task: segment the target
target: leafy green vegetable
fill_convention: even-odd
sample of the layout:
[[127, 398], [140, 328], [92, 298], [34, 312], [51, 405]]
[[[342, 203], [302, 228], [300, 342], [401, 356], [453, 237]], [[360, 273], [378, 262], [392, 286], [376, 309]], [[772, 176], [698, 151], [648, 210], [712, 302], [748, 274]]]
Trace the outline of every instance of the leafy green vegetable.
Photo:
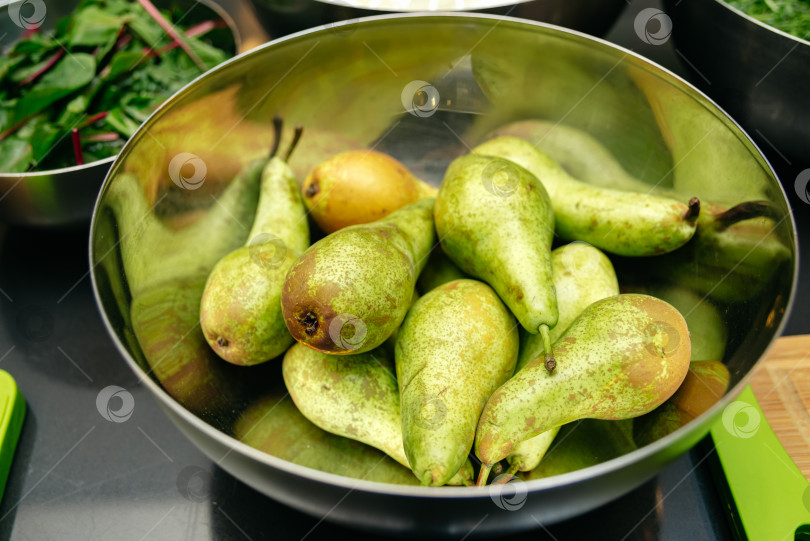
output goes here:
[[29, 91], [23, 94], [18, 103], [14, 115], [14, 122], [20, 121], [44, 110], [55, 102], [90, 83], [95, 76], [96, 64], [95, 59], [92, 55], [85, 53], [74, 53], [68, 56], [63, 56], [53, 69], [40, 78]]
[[727, 0], [727, 3], [763, 23], [774, 27], [801, 39], [810, 40], [810, 1], [806, 0]]
[[16, 138], [9, 138], [0, 143], [0, 162], [6, 164], [7, 172], [15, 173], [26, 171], [27, 165], [31, 159], [32, 153], [31, 145], [26, 141]]
[[[201, 73], [201, 69], [138, 2], [127, 0], [83, 0], [69, 17], [59, 20], [51, 34], [36, 32], [17, 42], [0, 60], [0, 172], [19, 172], [67, 167], [76, 164], [70, 135], [73, 128], [78, 129], [85, 163], [115, 155], [143, 121], [168, 97]], [[204, 10], [187, 12], [174, 4], [160, 14], [175, 27], [184, 44], [210, 69], [235, 53], [233, 37], [228, 29], [208, 21], [196, 28], [212, 12]], [[183, 19], [183, 27], [173, 22]]]

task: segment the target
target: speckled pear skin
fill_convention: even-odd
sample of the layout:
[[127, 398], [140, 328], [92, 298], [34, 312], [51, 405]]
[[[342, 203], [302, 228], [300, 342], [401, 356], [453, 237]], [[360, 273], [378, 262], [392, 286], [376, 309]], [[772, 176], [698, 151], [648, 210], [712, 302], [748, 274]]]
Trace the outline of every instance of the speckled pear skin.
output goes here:
[[686, 322], [675, 308], [663, 301], [646, 295], [624, 294], [600, 300], [586, 308], [553, 346], [557, 367], [551, 374], [546, 370], [542, 356], [532, 361], [490, 397], [481, 415], [476, 435], [475, 452], [484, 464], [493, 464], [509, 456], [516, 444], [552, 428], [583, 418], [618, 420], [639, 416], [653, 410], [674, 394], [685, 377], [689, 367], [690, 343]]
[[686, 244], [695, 233], [697, 215], [687, 221], [689, 207], [674, 199], [643, 193], [635, 193], [596, 186], [582, 182], [570, 176], [549, 156], [527, 141], [514, 137], [502, 136], [486, 142], [474, 148], [473, 152], [481, 155], [498, 156], [512, 161], [531, 171], [547, 189], [553, 205], [557, 233], [564, 239], [584, 241], [606, 251], [625, 256], [651, 256], [670, 252]]
[[396, 346], [396, 368], [401, 398], [404, 445], [412, 469], [423, 485], [442, 485], [464, 464], [472, 447], [479, 414], [491, 393], [512, 375], [517, 357], [518, 337], [515, 319], [490, 287], [476, 280], [460, 279], [443, 285], [422, 296], [409, 312], [400, 330]]
[[[551, 253], [552, 275], [556, 293], [559, 318], [556, 326], [552, 328], [549, 334], [552, 343], [557, 341], [574, 320], [591, 304], [601, 299], [619, 294], [619, 284], [613, 265], [605, 254], [598, 249], [583, 242], [574, 242], [555, 249]], [[516, 373], [535, 358], [544, 353], [542, 337], [537, 334], [531, 334], [521, 329], [520, 334], [520, 350], [516, 369]]]
[[[410, 467], [403, 446], [399, 391], [395, 377], [394, 363], [382, 348], [351, 356], [338, 356], [322, 353], [300, 344], [294, 344], [285, 354], [282, 369], [285, 385], [299, 411], [310, 421], [327, 432], [359, 441], [382, 451], [405, 467]], [[456, 484], [470, 484], [472, 479], [472, 468], [470, 463], [458, 480]]]
[[[554, 326], [558, 318], [555, 294], [552, 280], [550, 251], [554, 233], [554, 219], [551, 204], [543, 185], [529, 171], [500, 158], [470, 154], [455, 159], [448, 167], [437, 197], [434, 215], [437, 233], [444, 253], [464, 272], [489, 284], [497, 292], [526, 331], [537, 333], [541, 325]], [[499, 170], [505, 175], [503, 186], [499, 187], [493, 173]]]
[[301, 413], [312, 422], [328, 432], [360, 441], [381, 450], [402, 464], [409, 466], [403, 450], [398, 390], [393, 363], [382, 348], [349, 357], [325, 354], [295, 343], [285, 354], [282, 369], [285, 384], [290, 395]]
[[281, 292], [286, 274], [298, 255], [309, 246], [309, 229], [304, 206], [292, 171], [283, 160], [275, 157], [269, 160], [262, 173], [261, 188], [257, 213], [246, 244], [222, 258], [212, 270], [208, 278], [200, 306], [200, 323], [207, 342], [222, 359], [237, 365], [254, 365], [274, 358], [284, 353], [293, 341], [285, 325], [280, 306]]
[[410, 305], [417, 278], [435, 242], [433, 222], [433, 198], [425, 198], [402, 208], [376, 222], [347, 227], [327, 236], [310, 247], [290, 268], [283, 286], [281, 301], [283, 315], [289, 331], [296, 340], [314, 349], [331, 354], [356, 354], [370, 351], [384, 342], [401, 324]]

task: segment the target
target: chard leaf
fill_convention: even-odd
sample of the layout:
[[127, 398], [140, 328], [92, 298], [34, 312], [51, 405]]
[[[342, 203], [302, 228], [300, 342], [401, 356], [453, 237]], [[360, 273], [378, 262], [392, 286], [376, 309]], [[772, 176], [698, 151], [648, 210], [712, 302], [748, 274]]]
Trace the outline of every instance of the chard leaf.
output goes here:
[[111, 40], [115, 40], [125, 23], [127, 19], [113, 14], [97, 5], [92, 5], [85, 8], [73, 18], [74, 22], [68, 34], [68, 41], [71, 47], [80, 46], [98, 46], [107, 45]]
[[0, 143], [0, 171], [12, 173], [18, 173], [27, 171], [30, 165], [32, 157], [32, 150], [30, 145], [27, 141], [14, 137], [10, 137]]
[[96, 64], [93, 56], [85, 53], [74, 53], [64, 57], [48, 72], [39, 79], [19, 100], [14, 115], [16, 122], [42, 111], [58, 100], [83, 87], [94, 79]]

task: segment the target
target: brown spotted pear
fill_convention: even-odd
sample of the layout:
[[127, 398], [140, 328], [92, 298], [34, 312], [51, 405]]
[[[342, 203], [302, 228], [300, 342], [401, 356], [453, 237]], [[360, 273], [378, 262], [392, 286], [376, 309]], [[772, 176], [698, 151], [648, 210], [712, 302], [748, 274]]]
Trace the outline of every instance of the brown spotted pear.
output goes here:
[[[462, 271], [489, 284], [498, 294], [524, 328], [531, 333], [541, 333], [548, 354], [551, 344], [547, 332], [557, 323], [558, 315], [552, 276], [550, 251], [554, 233], [554, 216], [548, 194], [543, 185], [531, 172], [505, 159], [475, 154], [469, 154], [456, 159], [449, 165], [436, 199], [435, 222], [442, 249]], [[553, 369], [553, 361], [549, 359], [549, 369]]]
[[695, 197], [686, 205], [674, 199], [645, 193], [636, 193], [601, 187], [586, 183], [572, 177], [554, 160], [530, 142], [514, 137], [502, 136], [486, 142], [474, 148], [473, 153], [504, 158], [530, 170], [547, 189], [553, 206], [556, 231], [563, 239], [584, 241], [608, 252], [626, 256], [650, 256], [670, 252], [686, 244], [694, 235], [701, 204]]
[[433, 198], [425, 198], [402, 208], [375, 222], [344, 228], [318, 241], [296, 260], [288, 272], [281, 295], [282, 312], [288, 329], [295, 339], [309, 347], [331, 354], [355, 354], [369, 351], [380, 345], [400, 326], [410, 305], [418, 276], [434, 244]]
[[[553, 250], [551, 256], [553, 280], [557, 296], [559, 317], [557, 325], [550, 331], [550, 340], [554, 343], [578, 316], [591, 304], [601, 299], [619, 294], [619, 286], [616, 274], [610, 261], [604, 253], [584, 242], [574, 242]], [[507, 474], [513, 474], [517, 471], [531, 471], [541, 462], [558, 432], [560, 427], [556, 427], [516, 444], [507, 459], [510, 465]], [[532, 334], [520, 330], [520, 350], [516, 368], [517, 372], [535, 358], [544, 353], [544, 346], [541, 336], [537, 334]]]
[[262, 173], [260, 197], [256, 215], [246, 244], [223, 257], [212, 270], [208, 278], [200, 307], [200, 323], [208, 344], [223, 360], [240, 365], [254, 365], [274, 358], [282, 354], [293, 341], [285, 325], [280, 306], [281, 292], [286, 274], [298, 255], [309, 246], [309, 230], [306, 214], [292, 170], [282, 158], [274, 157], [267, 164]]
[[510, 455], [516, 444], [553, 428], [584, 418], [618, 420], [636, 417], [652, 411], [674, 394], [684, 379], [689, 368], [690, 342], [685, 320], [675, 308], [665, 302], [650, 296], [637, 294], [623, 294], [599, 300], [586, 308], [553, 346], [557, 367], [552, 373], [545, 369], [543, 357], [538, 357], [492, 394], [481, 415], [476, 433], [475, 450], [483, 465], [478, 484], [486, 483], [489, 467]]

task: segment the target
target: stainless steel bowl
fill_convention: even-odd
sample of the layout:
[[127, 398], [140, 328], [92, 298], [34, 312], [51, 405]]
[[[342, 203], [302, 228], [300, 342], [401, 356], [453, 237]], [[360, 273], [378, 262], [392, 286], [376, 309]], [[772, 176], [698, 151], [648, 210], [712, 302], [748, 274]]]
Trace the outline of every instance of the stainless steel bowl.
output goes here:
[[[228, 61], [186, 87], [160, 108], [129, 141], [113, 165], [99, 195], [91, 227], [90, 252], [93, 286], [103, 319], [122, 356], [182, 432], [220, 466], [251, 487], [279, 501], [320, 518], [353, 527], [396, 534], [418, 533], [458, 537], [513, 532], [559, 521], [597, 507], [640, 485], [702, 438], [714, 420], [741, 389], [752, 370], [782, 328], [793, 299], [797, 269], [795, 230], [783, 191], [767, 162], [743, 131], [711, 101], [680, 78], [629, 51], [573, 31], [523, 20], [470, 14], [380, 16], [290, 35]], [[736, 204], [753, 193], [772, 202], [773, 233], [784, 241], [786, 256], [775, 273], [773, 260], [756, 263], [753, 271], [765, 277], [759, 291], [741, 290], [745, 300], [734, 300], [735, 288], [718, 287], [737, 282], [744, 265], [737, 265], [710, 285], [709, 297], [721, 289], [732, 296], [721, 306], [730, 335], [724, 360], [731, 374], [731, 389], [714, 407], [681, 429], [638, 450], [585, 469], [520, 485], [526, 494], [506, 495], [498, 488], [402, 486], [340, 476], [298, 465], [247, 446], [233, 437], [234, 421], [251, 401], [270, 390], [283, 394], [278, 359], [253, 368], [235, 367], [216, 359], [199, 330], [198, 305], [206, 275], [217, 258], [246, 240], [250, 219], [234, 212], [229, 186], [241, 167], [271, 147], [273, 115], [284, 117], [283, 148], [297, 124], [305, 127], [301, 142], [290, 163], [300, 174], [331, 153], [358, 146], [386, 150], [430, 182], [440, 183], [444, 166], [494, 128], [508, 121], [537, 117], [586, 129], [610, 148], [625, 167], [653, 185], [687, 172], [696, 196], [708, 198], [717, 193], [716, 175], [730, 169], [745, 171], [728, 177], [727, 204]], [[695, 259], [691, 278], [711, 279], [709, 267]], [[659, 126], [660, 113], [673, 115]]]
[[807, 98], [810, 93], [810, 42], [793, 36], [758, 21], [720, 0], [697, 0], [686, 2], [675, 0], [664, 0], [665, 11], [672, 19], [672, 35], [678, 50], [694, 75], [694, 83], [715, 100], [756, 139], [769, 146], [790, 162], [807, 163], [810, 155], [810, 108]]
[[[57, 169], [19, 173], [0, 173], [0, 222], [23, 225], [42, 226], [59, 226], [85, 222], [91, 217], [93, 205], [102, 182], [115, 158], [115, 156], [85, 164]], [[213, 16], [224, 19], [234, 35], [235, 51], [241, 50], [242, 36], [232, 17], [213, 0], [173, 0], [176, 4], [189, 9], [188, 21], [204, 20]], [[3, 50], [17, 42], [26, 30], [24, 25], [10, 16], [9, 7], [14, 4], [26, 4], [26, 0], [13, 0], [0, 3], [0, 46]], [[40, 1], [28, 3], [28, 8], [38, 4], [45, 7], [41, 25], [41, 31], [51, 31], [58, 20], [68, 15], [78, 5], [79, 0]], [[163, 0], [155, 0], [156, 6], [161, 7], [170, 3]]]

